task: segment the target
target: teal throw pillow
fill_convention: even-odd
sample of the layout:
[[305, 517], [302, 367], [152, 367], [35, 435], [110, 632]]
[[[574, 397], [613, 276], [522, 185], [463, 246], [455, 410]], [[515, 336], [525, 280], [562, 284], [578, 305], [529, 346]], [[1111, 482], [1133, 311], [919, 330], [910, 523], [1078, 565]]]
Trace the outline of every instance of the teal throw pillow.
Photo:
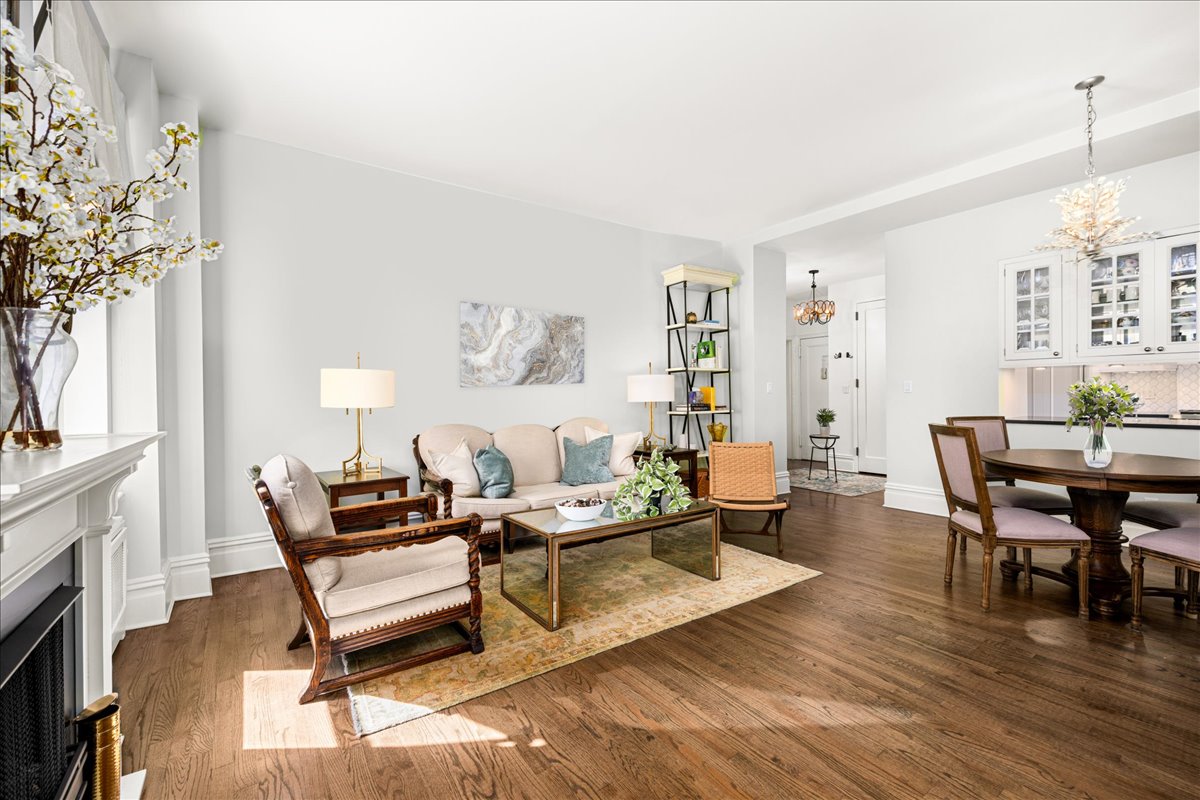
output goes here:
[[605, 435], [587, 444], [580, 444], [568, 437], [563, 438], [565, 461], [562, 473], [561, 484], [575, 486], [586, 484], [611, 482], [615, 479], [609, 467], [613, 436]]
[[485, 498], [503, 498], [508, 496], [512, 493], [514, 477], [511, 464], [507, 456], [493, 445], [479, 450], [474, 454], [473, 463], [478, 474], [480, 483], [480, 495]]

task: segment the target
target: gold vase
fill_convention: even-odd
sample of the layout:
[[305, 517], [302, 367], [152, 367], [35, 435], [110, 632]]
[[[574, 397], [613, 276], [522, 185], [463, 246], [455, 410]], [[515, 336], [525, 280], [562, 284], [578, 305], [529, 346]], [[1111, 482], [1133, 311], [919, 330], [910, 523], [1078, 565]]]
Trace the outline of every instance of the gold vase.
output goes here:
[[718, 422], [715, 422], [708, 424], [707, 428], [710, 434], [711, 441], [716, 442], [723, 442], [728, 429], [726, 424]]
[[87, 707], [74, 721], [80, 725], [82, 737], [90, 741], [93, 751], [92, 800], [120, 800], [121, 760], [121, 741], [119, 707], [116, 692], [101, 698]]

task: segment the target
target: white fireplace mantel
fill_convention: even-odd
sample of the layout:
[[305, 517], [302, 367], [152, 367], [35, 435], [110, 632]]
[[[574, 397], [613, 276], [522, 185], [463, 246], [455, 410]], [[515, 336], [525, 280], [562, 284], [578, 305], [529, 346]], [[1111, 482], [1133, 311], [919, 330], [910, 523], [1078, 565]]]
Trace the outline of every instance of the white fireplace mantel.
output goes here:
[[117, 512], [120, 485], [135, 469], [147, 449], [166, 434], [157, 433], [66, 436], [61, 450], [38, 452], [5, 452], [0, 455], [0, 600], [8, 595], [64, 551], [73, 550], [75, 583], [85, 589], [77, 608], [77, 700], [80, 707], [112, 690], [112, 650], [123, 634], [125, 524]]

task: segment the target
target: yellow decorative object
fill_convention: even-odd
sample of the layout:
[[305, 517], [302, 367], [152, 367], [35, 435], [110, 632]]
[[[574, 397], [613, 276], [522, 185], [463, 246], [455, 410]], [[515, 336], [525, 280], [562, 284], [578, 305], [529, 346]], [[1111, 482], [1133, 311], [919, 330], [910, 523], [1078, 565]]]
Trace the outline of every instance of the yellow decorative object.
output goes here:
[[112, 692], [92, 703], [76, 717], [75, 722], [83, 728], [83, 737], [92, 741], [94, 761], [91, 796], [93, 800], [120, 800], [121, 762], [121, 740], [118, 695]]
[[711, 441], [716, 442], [723, 442], [728, 429], [726, 424], [718, 422], [713, 422], [708, 425], [707, 428], [710, 434]]

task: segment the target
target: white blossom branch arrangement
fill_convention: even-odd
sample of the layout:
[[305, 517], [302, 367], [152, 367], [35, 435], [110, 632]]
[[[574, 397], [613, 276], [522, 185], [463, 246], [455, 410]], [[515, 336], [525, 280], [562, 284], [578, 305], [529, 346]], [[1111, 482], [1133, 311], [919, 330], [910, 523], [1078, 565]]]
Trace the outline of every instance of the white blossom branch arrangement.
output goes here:
[[199, 137], [186, 123], [169, 123], [161, 128], [167, 142], [145, 156], [151, 172], [147, 177], [122, 184], [111, 182], [107, 171], [98, 164], [94, 151], [99, 143], [116, 141], [115, 128], [102, 122], [94, 108], [83, 103], [83, 94], [68, 71], [49, 59], [28, 53], [22, 32], [5, 20], [2, 29], [4, 88], [0, 101], [2, 144], [0, 151], [0, 184], [3, 267], [0, 306], [71, 313], [107, 301], [117, 301], [193, 259], [213, 260], [223, 248], [218, 242], [175, 231], [174, 218], [156, 219], [150, 206], [190, 187], [180, 176], [181, 167], [195, 158]]

